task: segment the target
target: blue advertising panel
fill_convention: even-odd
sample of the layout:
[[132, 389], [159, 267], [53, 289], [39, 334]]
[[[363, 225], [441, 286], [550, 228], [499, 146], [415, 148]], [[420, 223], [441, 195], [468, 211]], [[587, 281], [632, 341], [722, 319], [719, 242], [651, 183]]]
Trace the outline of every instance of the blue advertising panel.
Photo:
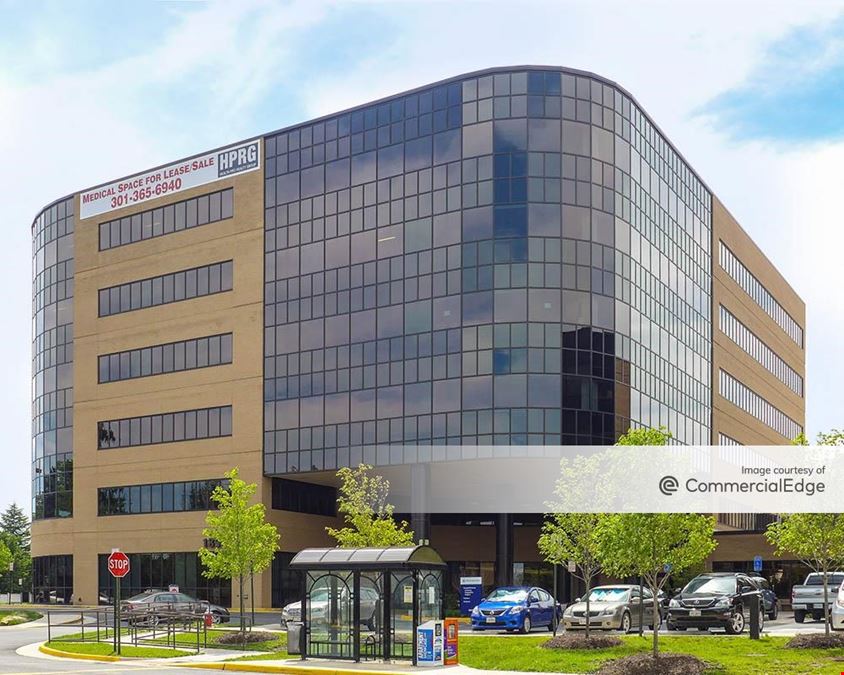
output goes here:
[[480, 603], [482, 599], [482, 577], [460, 577], [459, 607], [461, 614], [465, 616], [469, 615], [472, 609]]
[[438, 620], [426, 622], [417, 627], [416, 642], [417, 666], [434, 666], [443, 665], [444, 659], [444, 645], [443, 622]]

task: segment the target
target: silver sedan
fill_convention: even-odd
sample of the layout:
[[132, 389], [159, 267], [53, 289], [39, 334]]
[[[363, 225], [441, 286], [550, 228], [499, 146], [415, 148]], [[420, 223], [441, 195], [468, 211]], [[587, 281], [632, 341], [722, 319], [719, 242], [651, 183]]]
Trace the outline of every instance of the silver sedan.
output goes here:
[[[640, 625], [644, 613], [644, 623], [648, 628], [653, 629], [653, 597], [649, 589], [645, 588], [641, 597], [639, 585], [620, 584], [594, 587], [589, 594], [589, 625], [591, 629], [608, 630], [619, 630], [625, 633]], [[586, 629], [587, 619], [586, 598], [577, 598], [574, 603], [568, 606], [563, 613], [563, 624], [566, 630]], [[662, 624], [660, 615], [657, 624]]]

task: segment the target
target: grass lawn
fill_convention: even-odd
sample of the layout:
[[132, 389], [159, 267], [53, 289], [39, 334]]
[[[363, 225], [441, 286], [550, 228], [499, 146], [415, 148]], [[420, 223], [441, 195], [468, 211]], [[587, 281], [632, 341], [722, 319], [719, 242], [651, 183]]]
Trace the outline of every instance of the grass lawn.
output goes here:
[[12, 610], [0, 610], [0, 627], [16, 625], [36, 620], [42, 617], [41, 613], [32, 610], [18, 609]]
[[[50, 641], [46, 646], [57, 650], [80, 654], [107, 656], [116, 655], [110, 642], [74, 642]], [[147, 647], [135, 647], [128, 645], [121, 645], [121, 655], [128, 657], [157, 658], [168, 658], [191, 655], [186, 651], [163, 648]]]
[[[264, 642], [246, 644], [243, 651], [274, 651], [286, 649], [286, 633], [277, 633], [276, 639]], [[216, 639], [224, 635], [229, 635], [234, 631], [217, 629], [208, 629], [207, 634], [207, 649], [216, 649], [241, 650], [240, 645], [222, 645], [216, 643]], [[176, 644], [195, 650], [196, 644], [196, 633], [177, 633], [176, 638]], [[143, 638], [144, 644], [167, 644], [165, 634], [160, 630], [155, 633], [162, 636], [153, 640], [148, 637]], [[82, 640], [82, 632], [72, 634], [60, 637], [64, 641]], [[100, 629], [101, 639], [109, 639], [113, 634], [112, 630]], [[86, 629], [85, 636], [88, 640], [95, 639], [96, 629]], [[142, 636], [151, 636], [152, 632], [148, 629], [143, 629], [139, 632]], [[128, 637], [130, 633], [129, 629], [123, 628], [121, 634]], [[204, 649], [202, 632], [200, 634], [200, 644]]]
[[[820, 650], [786, 649], [787, 637], [765, 637], [755, 642], [746, 637], [711, 636], [660, 636], [660, 650], [666, 652], [691, 654], [713, 664], [712, 673], [735, 675], [802, 675], [812, 673], [844, 673], [844, 649]], [[602, 650], [550, 650], [540, 647], [549, 637], [526, 638], [462, 636], [459, 643], [460, 664], [476, 668], [498, 670], [585, 673], [595, 671], [604, 661], [650, 650], [651, 636], [625, 636], [623, 646]]]

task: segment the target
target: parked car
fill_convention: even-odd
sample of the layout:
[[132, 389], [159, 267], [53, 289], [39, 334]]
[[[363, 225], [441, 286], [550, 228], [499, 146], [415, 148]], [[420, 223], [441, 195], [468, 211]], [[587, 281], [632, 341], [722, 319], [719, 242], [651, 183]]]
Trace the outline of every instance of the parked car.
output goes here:
[[553, 631], [561, 616], [561, 607], [546, 590], [536, 587], [518, 586], [520, 587], [501, 587], [494, 590], [477, 606], [472, 609], [470, 616], [472, 630], [500, 629], [529, 633], [533, 627], [544, 626]]
[[[794, 612], [794, 618], [797, 623], [803, 623], [808, 614], [816, 621], [823, 621], [824, 613], [823, 574], [814, 572], [809, 574], [802, 585], [796, 585], [792, 587], [792, 608]], [[828, 604], [833, 606], [838, 589], [844, 581], [844, 572], [840, 571], [827, 573], [827, 580], [829, 597]]]
[[765, 578], [755, 576], [750, 578], [752, 579], [760, 591], [764, 607], [765, 614], [769, 620], [773, 620], [777, 619], [779, 611], [779, 600], [772, 588], [770, 584]]
[[149, 591], [134, 596], [121, 602], [121, 612], [130, 617], [136, 614], [137, 620], [146, 625], [156, 626], [166, 613], [173, 612], [187, 615], [202, 616], [209, 610], [212, 615], [212, 621], [216, 624], [230, 622], [230, 610], [206, 601], [197, 599], [183, 593], [172, 593], [164, 591]]
[[[685, 630], [690, 627], [695, 627], [701, 630], [723, 627], [728, 634], [741, 634], [750, 618], [751, 596], [762, 596], [759, 589], [748, 575], [740, 573], [707, 573], [699, 575], [693, 579], [676, 595], [669, 601], [668, 630]], [[760, 597], [760, 629], [763, 624], [765, 613]]]
[[[589, 627], [604, 630], [620, 630], [625, 633], [642, 624], [642, 613], [644, 610], [644, 622], [652, 631], [653, 627], [653, 596], [649, 588], [643, 588], [640, 596], [640, 585], [619, 584], [600, 586], [591, 589], [589, 595]], [[586, 598], [577, 598], [573, 604], [567, 606], [563, 614], [563, 623], [566, 630], [586, 629]], [[662, 611], [661, 606], [658, 610], [658, 627], [662, 622]]]
[[833, 630], [839, 631], [844, 630], [844, 583], [843, 583], [834, 590], [835, 598], [830, 613], [830, 625]]
[[[378, 620], [378, 613], [381, 606], [379, 593], [377, 589], [369, 586], [361, 586], [360, 613], [360, 623], [370, 630], [375, 630]], [[326, 614], [329, 608], [329, 588], [318, 588], [312, 593], [308, 603], [309, 622], [313, 625], [318, 625], [327, 623], [328, 618]], [[283, 606], [281, 617], [282, 626], [292, 621], [301, 621], [302, 604], [300, 600]], [[340, 591], [340, 598], [338, 604], [338, 611], [342, 616], [347, 613], [351, 616], [351, 604], [348, 593], [348, 589], [344, 587]]]

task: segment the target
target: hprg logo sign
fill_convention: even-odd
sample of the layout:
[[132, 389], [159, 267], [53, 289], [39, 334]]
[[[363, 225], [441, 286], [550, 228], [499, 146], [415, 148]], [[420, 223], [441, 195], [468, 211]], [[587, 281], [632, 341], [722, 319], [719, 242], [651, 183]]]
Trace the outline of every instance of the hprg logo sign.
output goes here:
[[252, 169], [258, 167], [259, 157], [259, 141], [255, 142], [236, 148], [223, 151], [218, 154], [218, 176], [220, 178]]

